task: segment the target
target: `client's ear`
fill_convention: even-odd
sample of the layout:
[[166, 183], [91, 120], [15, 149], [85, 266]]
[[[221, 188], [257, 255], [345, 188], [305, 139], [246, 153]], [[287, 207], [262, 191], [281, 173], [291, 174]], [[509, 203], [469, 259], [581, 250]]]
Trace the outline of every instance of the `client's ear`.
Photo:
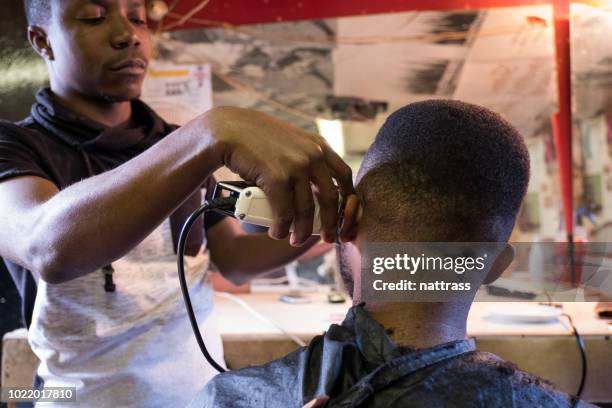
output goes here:
[[483, 284], [489, 284], [495, 281], [508, 267], [514, 259], [515, 252], [511, 244], [506, 244], [504, 249], [500, 253], [495, 260], [489, 272], [485, 278]]
[[340, 231], [340, 238], [342, 242], [349, 242], [354, 240], [357, 236], [358, 228], [362, 214], [362, 210], [359, 198], [356, 194], [352, 194], [347, 197], [344, 210], [344, 217]]

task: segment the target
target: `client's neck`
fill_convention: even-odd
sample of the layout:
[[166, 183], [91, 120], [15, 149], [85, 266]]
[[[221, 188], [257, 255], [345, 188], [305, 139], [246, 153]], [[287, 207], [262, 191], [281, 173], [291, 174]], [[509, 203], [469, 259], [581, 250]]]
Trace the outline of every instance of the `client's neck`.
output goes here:
[[393, 341], [399, 346], [409, 346], [419, 348], [426, 348], [456, 340], [466, 339], [466, 321], [471, 303], [416, 303], [406, 302], [388, 303], [366, 304], [366, 309], [375, 320], [385, 327]]

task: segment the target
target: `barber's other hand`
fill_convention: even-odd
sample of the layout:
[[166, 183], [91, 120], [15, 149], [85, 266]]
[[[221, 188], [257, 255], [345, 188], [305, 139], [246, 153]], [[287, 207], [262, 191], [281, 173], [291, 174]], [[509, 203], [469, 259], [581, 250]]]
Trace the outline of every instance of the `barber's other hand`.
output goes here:
[[[212, 110], [204, 115], [215, 142], [219, 149], [224, 165], [244, 179], [254, 183], [263, 190], [270, 200], [275, 220], [269, 231], [271, 238], [282, 239], [288, 236], [291, 224], [294, 223], [294, 230], [290, 241], [292, 245], [301, 245], [312, 233], [314, 210], [313, 191], [319, 201], [322, 227], [321, 234], [326, 243], [335, 241], [338, 221], [338, 191], [333, 182], [332, 177], [336, 180], [341, 194], [345, 198], [355, 193], [350, 168], [331, 148], [320, 135], [310, 133], [257, 111], [232, 107], [220, 107]], [[341, 239], [350, 240], [354, 232], [343, 229]]]

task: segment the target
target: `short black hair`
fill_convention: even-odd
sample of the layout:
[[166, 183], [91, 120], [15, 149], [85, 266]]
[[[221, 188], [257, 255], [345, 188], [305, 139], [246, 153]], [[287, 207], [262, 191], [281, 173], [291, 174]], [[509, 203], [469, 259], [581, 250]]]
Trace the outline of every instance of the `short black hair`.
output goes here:
[[28, 25], [33, 25], [44, 26], [48, 22], [51, 11], [51, 4], [52, 0], [24, 0], [24, 7]]
[[529, 155], [523, 139], [517, 130], [499, 115], [483, 107], [454, 100], [429, 100], [410, 104], [394, 112], [386, 121], [366, 154], [359, 172], [357, 190], [363, 203], [364, 215], [373, 216], [369, 225], [380, 233], [373, 234], [388, 241], [413, 240], [437, 242], [442, 241], [505, 241], [509, 237], [528, 186], [529, 174]]

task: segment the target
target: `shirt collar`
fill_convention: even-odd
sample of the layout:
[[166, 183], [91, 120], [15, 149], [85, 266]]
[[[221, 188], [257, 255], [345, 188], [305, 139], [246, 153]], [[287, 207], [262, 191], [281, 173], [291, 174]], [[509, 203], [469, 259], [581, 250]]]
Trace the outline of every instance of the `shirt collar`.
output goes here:
[[31, 113], [34, 120], [51, 133], [72, 147], [88, 150], [94, 149], [99, 150], [121, 150], [131, 148], [140, 148], [144, 150], [152, 145], [169, 132], [169, 127], [153, 110], [140, 100], [132, 100], [132, 118], [137, 127], [128, 129], [112, 128], [97, 122], [72, 110], [57, 100], [49, 88], [42, 88], [36, 95], [36, 101], [32, 107]]

